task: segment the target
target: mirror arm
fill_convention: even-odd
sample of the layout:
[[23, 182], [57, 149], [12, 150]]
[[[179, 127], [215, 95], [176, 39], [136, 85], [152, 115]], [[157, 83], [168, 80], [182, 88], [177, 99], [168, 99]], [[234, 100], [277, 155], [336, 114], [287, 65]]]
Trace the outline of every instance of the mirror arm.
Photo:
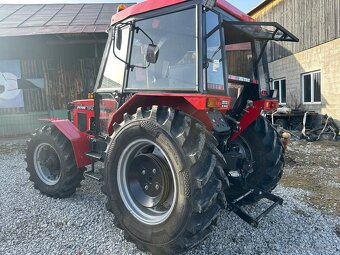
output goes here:
[[151, 38], [144, 30], [139, 27], [133, 27], [136, 31], [137, 34], [140, 30], [149, 40], [150, 40], [152, 44], [154, 44], [153, 40]]
[[147, 69], [150, 65], [149, 61], [148, 63], [149, 64], [145, 66], [133, 65], [126, 63], [128, 67], [128, 69], [129, 67], [132, 72], [133, 70], [133, 69], [137, 67], [138, 68]]

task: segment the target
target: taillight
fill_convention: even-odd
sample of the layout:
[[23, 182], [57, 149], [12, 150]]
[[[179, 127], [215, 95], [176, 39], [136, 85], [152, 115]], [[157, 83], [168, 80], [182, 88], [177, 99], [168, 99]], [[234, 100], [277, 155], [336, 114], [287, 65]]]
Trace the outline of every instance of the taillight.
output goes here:
[[224, 98], [208, 97], [207, 100], [207, 108], [223, 108], [228, 109], [229, 105], [229, 101]]
[[218, 98], [207, 98], [207, 107], [210, 108], [220, 108], [222, 104], [220, 99]]
[[278, 101], [276, 100], [264, 100], [264, 103], [263, 110], [269, 111], [276, 110], [278, 107]]

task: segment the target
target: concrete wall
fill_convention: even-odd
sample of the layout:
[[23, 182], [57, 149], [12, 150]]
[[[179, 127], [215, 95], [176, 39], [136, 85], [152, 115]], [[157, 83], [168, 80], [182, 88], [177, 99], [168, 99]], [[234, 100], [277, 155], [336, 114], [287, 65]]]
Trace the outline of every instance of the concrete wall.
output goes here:
[[[320, 113], [329, 115], [338, 120], [340, 120], [340, 38], [334, 40], [295, 54], [290, 56], [270, 63], [270, 75], [272, 79], [286, 78], [287, 94], [287, 105], [293, 107], [301, 104], [301, 108], [305, 110], [314, 110]], [[301, 74], [318, 70], [321, 70], [321, 93], [322, 95], [321, 104], [302, 104], [302, 91]]]
[[41, 121], [38, 119], [49, 118], [67, 118], [67, 110], [55, 110], [57, 111], [45, 112], [23, 113], [3, 115], [0, 115], [0, 137], [14, 137], [28, 134], [32, 133], [35, 129], [40, 128], [48, 123]]

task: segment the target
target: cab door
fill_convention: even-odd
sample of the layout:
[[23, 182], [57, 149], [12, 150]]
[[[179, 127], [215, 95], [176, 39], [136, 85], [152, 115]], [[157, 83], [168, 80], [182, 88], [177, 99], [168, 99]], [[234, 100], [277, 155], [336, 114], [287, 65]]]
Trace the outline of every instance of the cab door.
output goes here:
[[[119, 108], [120, 97], [126, 77], [126, 63], [130, 30], [130, 25], [119, 25], [119, 36], [117, 33], [117, 27], [111, 27], [108, 34], [108, 40], [105, 49], [99, 72], [96, 83], [94, 96], [95, 128], [96, 135], [106, 136], [110, 135], [108, 130], [110, 121], [114, 113]], [[119, 43], [115, 38], [119, 37]]]

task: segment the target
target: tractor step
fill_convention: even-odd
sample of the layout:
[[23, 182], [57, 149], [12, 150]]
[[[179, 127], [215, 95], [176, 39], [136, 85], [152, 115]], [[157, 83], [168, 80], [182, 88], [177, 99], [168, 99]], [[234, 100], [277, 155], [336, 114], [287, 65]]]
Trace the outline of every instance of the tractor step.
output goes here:
[[102, 154], [94, 152], [89, 152], [85, 154], [87, 155], [87, 156], [95, 161], [102, 161], [103, 159], [103, 158]]
[[95, 172], [91, 170], [87, 171], [85, 171], [84, 174], [84, 176], [100, 182], [103, 181], [103, 175], [99, 173]]
[[[259, 221], [278, 205], [282, 205], [283, 204], [283, 200], [282, 198], [270, 193], [257, 188], [254, 188], [249, 191], [238, 198], [233, 200], [234, 201], [228, 201], [228, 209], [233, 212], [237, 215], [243, 220], [249, 224], [254, 227], [258, 227], [259, 223]], [[252, 194], [253, 193], [258, 194], [263, 198], [267, 199], [273, 202], [271, 205], [260, 214], [258, 216], [254, 217], [242, 209], [237, 203], [241, 201], [250, 194]]]

